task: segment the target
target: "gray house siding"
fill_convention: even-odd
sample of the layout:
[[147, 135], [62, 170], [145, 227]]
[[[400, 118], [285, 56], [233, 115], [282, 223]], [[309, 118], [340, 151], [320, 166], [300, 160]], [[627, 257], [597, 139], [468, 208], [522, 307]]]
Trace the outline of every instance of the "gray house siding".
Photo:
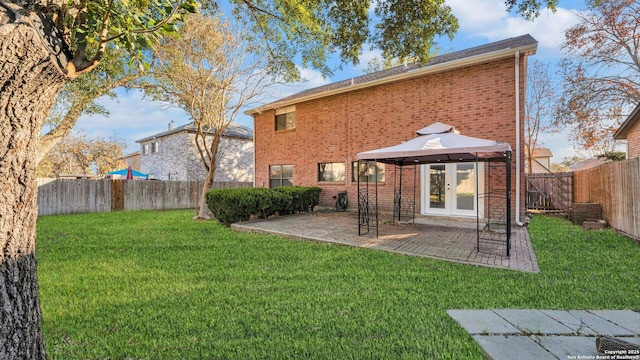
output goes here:
[[[189, 180], [203, 180], [206, 176], [206, 172], [199, 155], [195, 142], [195, 133], [179, 128], [174, 131], [159, 134], [155, 137], [146, 138], [138, 141], [141, 147], [140, 171], [152, 175], [153, 179], [182, 181]], [[218, 162], [214, 181], [229, 181], [252, 182], [254, 174], [253, 163], [253, 155], [254, 147], [252, 138], [223, 136], [219, 149]], [[154, 141], [158, 143], [157, 153], [152, 151]], [[143, 151], [146, 145], [149, 152]]]

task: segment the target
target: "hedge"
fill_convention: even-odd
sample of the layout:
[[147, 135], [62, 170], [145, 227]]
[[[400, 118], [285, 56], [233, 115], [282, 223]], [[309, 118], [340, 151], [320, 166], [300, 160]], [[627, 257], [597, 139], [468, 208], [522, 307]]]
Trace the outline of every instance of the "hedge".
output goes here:
[[208, 208], [219, 222], [227, 226], [235, 222], [248, 221], [251, 217], [266, 218], [277, 213], [281, 215], [312, 211], [319, 202], [319, 196], [321, 189], [317, 187], [297, 187], [282, 187], [274, 189], [262, 188], [250, 188], [216, 189], [208, 191], [206, 195]]

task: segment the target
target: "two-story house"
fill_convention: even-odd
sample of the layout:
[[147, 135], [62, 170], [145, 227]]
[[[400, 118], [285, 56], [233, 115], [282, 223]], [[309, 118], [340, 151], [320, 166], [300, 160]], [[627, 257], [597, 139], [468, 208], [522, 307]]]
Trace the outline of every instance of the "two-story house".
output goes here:
[[[140, 171], [151, 175], [154, 179], [167, 180], [203, 180], [206, 176], [206, 172], [195, 143], [196, 135], [196, 126], [189, 124], [175, 127], [172, 120], [167, 130], [136, 141], [140, 146]], [[226, 130], [223, 134], [219, 150], [215, 181], [232, 181], [249, 182], [253, 181], [253, 133], [252, 129], [233, 123]]]
[[[254, 117], [255, 147], [255, 186], [260, 187], [272, 187], [288, 185], [318, 186], [322, 188], [321, 205], [332, 205], [332, 196], [345, 189], [353, 200], [357, 190], [357, 153], [398, 144], [415, 138], [416, 131], [437, 122], [447, 123], [464, 135], [508, 143], [513, 150], [512, 177], [515, 181], [512, 199], [515, 219], [518, 223], [524, 211], [524, 119], [527, 58], [537, 50], [537, 41], [529, 35], [525, 35], [435, 57], [425, 64], [409, 64], [306, 90], [246, 112]], [[435, 214], [442, 216], [464, 216], [469, 210], [460, 211], [449, 199], [460, 197], [455, 192], [462, 188], [468, 193], [467, 187], [448, 186], [442, 201], [435, 210], [429, 200], [430, 182], [436, 172], [453, 183], [456, 179], [474, 177], [477, 170], [485, 185], [504, 183], [504, 173], [485, 174], [483, 165], [455, 164], [423, 165], [414, 190], [420, 193], [419, 212], [426, 215]], [[378, 174], [374, 180], [379, 184], [380, 198], [394, 199], [392, 165], [378, 164]], [[358, 201], [350, 201], [349, 207], [353, 208]]]

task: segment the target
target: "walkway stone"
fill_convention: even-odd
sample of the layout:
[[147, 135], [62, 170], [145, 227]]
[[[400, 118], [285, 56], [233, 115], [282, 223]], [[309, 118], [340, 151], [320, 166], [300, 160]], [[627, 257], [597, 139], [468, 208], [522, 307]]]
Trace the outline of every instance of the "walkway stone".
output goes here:
[[640, 360], [640, 354], [632, 353], [614, 355], [597, 353], [595, 343], [596, 335], [609, 335], [634, 344], [640, 344], [640, 330], [636, 330], [640, 323], [640, 313], [629, 310], [539, 310], [517, 309], [497, 309], [493, 310], [450, 310], [446, 312], [475, 339], [489, 359], [519, 359], [524, 360], [533, 359], [621, 359]]
[[233, 230], [263, 232], [289, 237], [336, 243], [399, 253], [407, 255], [426, 257], [472, 265], [496, 267], [529, 272], [538, 272], [539, 268], [526, 228], [514, 225], [511, 238], [511, 257], [506, 257], [506, 244], [478, 242], [476, 222], [455, 221], [443, 219], [435, 219], [423, 217], [417, 218], [415, 224], [395, 223], [386, 217], [379, 217], [379, 230], [377, 238], [374, 226], [370, 227], [368, 234], [358, 235], [358, 220], [357, 213], [349, 212], [322, 211], [305, 214], [286, 216], [263, 220], [257, 220], [232, 225]]

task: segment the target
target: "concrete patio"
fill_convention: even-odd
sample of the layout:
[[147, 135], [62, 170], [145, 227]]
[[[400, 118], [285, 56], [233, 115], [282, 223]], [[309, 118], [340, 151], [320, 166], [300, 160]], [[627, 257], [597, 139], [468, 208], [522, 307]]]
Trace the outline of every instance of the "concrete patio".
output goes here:
[[526, 228], [514, 225], [512, 229], [511, 244], [511, 254], [507, 258], [505, 244], [480, 242], [480, 251], [477, 250], [477, 240], [476, 221], [460, 221], [438, 218], [417, 217], [415, 223], [392, 223], [390, 216], [380, 216], [379, 221], [379, 237], [375, 233], [375, 225], [370, 229], [369, 234], [358, 236], [358, 215], [354, 212], [337, 212], [328, 210], [304, 214], [285, 216], [262, 220], [251, 221], [232, 225], [233, 229], [241, 231], [264, 232], [288, 237], [335, 243], [399, 253], [407, 255], [426, 257], [472, 265], [493, 267], [530, 272], [539, 272], [538, 264]]
[[629, 310], [547, 310], [525, 309], [493, 309], [491, 310], [448, 310], [447, 313], [475, 339], [488, 359], [499, 360], [519, 359], [524, 360], [537, 360], [548, 359], [552, 360], [583, 359], [623, 359], [640, 360], [640, 355], [637, 350], [628, 349], [613, 353], [598, 353], [596, 349], [596, 336], [601, 335], [608, 335], [632, 344], [640, 345], [640, 313]]

